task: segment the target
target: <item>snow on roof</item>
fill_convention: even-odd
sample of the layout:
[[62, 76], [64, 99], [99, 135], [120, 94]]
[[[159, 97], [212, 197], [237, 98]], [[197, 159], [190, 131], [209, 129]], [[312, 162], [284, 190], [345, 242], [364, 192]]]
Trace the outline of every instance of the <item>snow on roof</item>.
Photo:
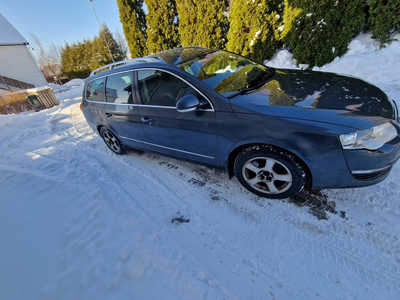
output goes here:
[[0, 13], [0, 46], [3, 45], [24, 45], [28, 44], [27, 40], [12, 26], [4, 16]]

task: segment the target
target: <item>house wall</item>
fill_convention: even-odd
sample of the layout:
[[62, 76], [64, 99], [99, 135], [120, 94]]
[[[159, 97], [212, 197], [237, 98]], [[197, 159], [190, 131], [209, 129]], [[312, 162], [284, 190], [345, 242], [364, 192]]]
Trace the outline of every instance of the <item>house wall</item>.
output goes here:
[[0, 75], [4, 76], [21, 81], [32, 84], [37, 87], [47, 85], [47, 82], [28, 49], [25, 45], [8, 45], [6, 46], [0, 46]]

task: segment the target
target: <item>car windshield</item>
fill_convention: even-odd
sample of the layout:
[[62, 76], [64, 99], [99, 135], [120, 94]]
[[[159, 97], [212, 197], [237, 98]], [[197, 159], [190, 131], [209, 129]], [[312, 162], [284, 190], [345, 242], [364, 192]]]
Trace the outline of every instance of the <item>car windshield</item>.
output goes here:
[[244, 57], [228, 52], [220, 50], [211, 50], [195, 48], [185, 48], [178, 51], [169, 51], [153, 55], [163, 59], [167, 64], [175, 65], [203, 82], [220, 94], [229, 98], [246, 91], [260, 86], [266, 79], [270, 78], [273, 74], [268, 68]]

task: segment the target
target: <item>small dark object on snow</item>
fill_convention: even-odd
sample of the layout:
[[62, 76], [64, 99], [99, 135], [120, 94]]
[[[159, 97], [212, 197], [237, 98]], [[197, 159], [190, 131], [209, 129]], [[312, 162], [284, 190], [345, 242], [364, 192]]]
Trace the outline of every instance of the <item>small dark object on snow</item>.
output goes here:
[[178, 217], [173, 219], [172, 218], [171, 223], [177, 222], [175, 223], [181, 223], [186, 222], [184, 223], [189, 223], [190, 219], [185, 219], [182, 217]]

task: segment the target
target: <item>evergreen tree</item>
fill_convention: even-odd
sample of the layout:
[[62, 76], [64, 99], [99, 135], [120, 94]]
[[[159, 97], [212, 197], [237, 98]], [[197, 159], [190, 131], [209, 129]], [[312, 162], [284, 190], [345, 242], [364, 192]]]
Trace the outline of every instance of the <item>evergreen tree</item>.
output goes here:
[[89, 76], [90, 72], [96, 69], [112, 62], [110, 55], [104, 41], [103, 32], [106, 39], [112, 55], [115, 61], [123, 60], [123, 51], [110, 32], [105, 24], [103, 24], [99, 34], [92, 39], [86, 39], [82, 41], [75, 42], [70, 45], [67, 42], [61, 51], [61, 61], [63, 70], [69, 79], [78, 78], [85, 78]]
[[365, 0], [285, 0], [285, 6], [283, 40], [290, 49], [299, 64], [308, 64], [310, 68], [316, 65], [321, 66], [332, 61], [336, 57], [344, 54], [347, 49], [348, 44], [354, 37], [360, 33], [365, 20]]
[[90, 40], [88, 46], [86, 39], [84, 42], [75, 42], [71, 45], [67, 44], [62, 48], [61, 55], [61, 60], [63, 71], [67, 75], [68, 79], [79, 78], [84, 78], [88, 77], [91, 71], [89, 66], [90, 62], [87, 58], [90, 47]]
[[64, 47], [61, 48], [61, 55], [60, 53], [61, 58], [61, 62], [62, 70], [67, 77], [69, 78], [69, 77], [68, 73], [71, 68], [72, 64], [71, 59], [72, 61], [71, 52], [71, 48], [70, 46], [66, 41]]
[[241, 0], [237, 0], [233, 2], [229, 16], [230, 26], [227, 49], [230, 51], [244, 55], [261, 62], [266, 59], [272, 56], [280, 45], [280, 33], [282, 22], [283, 5], [281, 0], [257, 0], [253, 1]]
[[190, 46], [199, 46], [193, 42], [196, 34], [197, 22], [197, 11], [196, 0], [176, 0], [177, 4], [177, 9], [179, 17], [179, 32], [181, 43], [183, 47]]
[[154, 53], [178, 47], [179, 43], [178, 26], [178, 17], [176, 5], [176, 0], [145, 0], [148, 11], [146, 18], [147, 24], [147, 44], [149, 53]]
[[146, 19], [144, 11], [142, 7], [143, 5], [143, 0], [116, 0], [119, 8], [120, 20], [123, 26], [123, 30], [129, 47], [132, 58], [145, 56], [147, 54], [146, 39], [147, 41], [146, 28]]
[[382, 45], [385, 43], [390, 43], [393, 39], [392, 34], [400, 30], [400, 0], [369, 0], [369, 6], [368, 29], [372, 33], [372, 37], [378, 40]]
[[[90, 51], [86, 51], [86, 53], [90, 53], [90, 56], [87, 61], [90, 61], [90, 69], [93, 70], [102, 66], [109, 64], [113, 62], [110, 55], [111, 54], [115, 62], [123, 59], [125, 54], [109, 30], [107, 26], [103, 23], [98, 35], [94, 37], [93, 41], [91, 41], [91, 47]], [[106, 46], [105, 40], [108, 42]], [[85, 44], [88, 45], [88, 43]]]
[[177, 9], [179, 16], [179, 32], [181, 39], [182, 46], [201, 46], [209, 48], [225, 48], [229, 26], [229, 24], [225, 13], [228, 7], [228, 0], [176, 0], [177, 4]]

